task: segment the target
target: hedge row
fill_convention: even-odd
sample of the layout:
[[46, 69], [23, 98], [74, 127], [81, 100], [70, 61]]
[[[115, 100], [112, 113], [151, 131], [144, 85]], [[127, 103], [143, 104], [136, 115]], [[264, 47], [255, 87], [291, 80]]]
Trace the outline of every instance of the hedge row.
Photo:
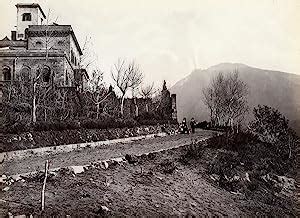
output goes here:
[[131, 118], [123, 118], [125, 119], [110, 117], [112, 116], [101, 116], [97, 119], [81, 119], [70, 121], [55, 121], [45, 122], [41, 121], [34, 124], [19, 122], [7, 127], [0, 128], [0, 132], [9, 133], [18, 133], [32, 131], [58, 131], [76, 129], [98, 129], [119, 128], [123, 128], [127, 127], [130, 128], [143, 125], [171, 124], [177, 124], [177, 121], [165, 120], [160, 119], [156, 117], [151, 117], [152, 119], [148, 117], [152, 115], [147, 115], [143, 118], [139, 117], [135, 119]]

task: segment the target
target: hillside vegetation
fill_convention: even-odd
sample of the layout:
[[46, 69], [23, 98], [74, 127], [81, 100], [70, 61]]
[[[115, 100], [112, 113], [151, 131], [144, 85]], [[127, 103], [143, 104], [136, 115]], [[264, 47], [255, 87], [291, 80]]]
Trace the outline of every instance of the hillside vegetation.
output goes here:
[[[194, 117], [200, 121], [209, 119], [209, 112], [203, 101], [202, 90], [208, 86], [212, 78], [221, 72], [225, 74], [238, 71], [240, 79], [248, 85], [249, 89], [249, 93], [248, 100], [250, 111], [257, 105], [268, 105], [277, 109], [283, 113], [290, 121], [293, 127], [299, 127], [300, 109], [300, 77], [299, 75], [275, 71], [260, 69], [241, 64], [223, 63], [204, 70], [194, 70], [190, 75], [178, 82], [170, 89], [171, 93], [177, 94], [177, 99], [178, 117], [180, 121], [184, 117], [189, 118]], [[251, 113], [248, 114], [248, 120], [252, 120]]]

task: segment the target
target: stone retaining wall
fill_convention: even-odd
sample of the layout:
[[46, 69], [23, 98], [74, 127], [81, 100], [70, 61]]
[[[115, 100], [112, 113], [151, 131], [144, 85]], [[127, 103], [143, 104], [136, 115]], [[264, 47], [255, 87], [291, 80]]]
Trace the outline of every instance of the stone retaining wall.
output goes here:
[[51, 131], [29, 132], [18, 134], [6, 134], [0, 135], [0, 152], [6, 152], [19, 150], [32, 149], [44, 147], [54, 147], [60, 145], [64, 145], [86, 143], [92, 142], [105, 141], [115, 139], [133, 137], [152, 134], [156, 134], [162, 132], [173, 132], [177, 129], [177, 125], [173, 125], [163, 126], [158, 125], [154, 126], [142, 126], [130, 128], [101, 129], [80, 129], [57, 131]]
[[118, 143], [129, 143], [133, 141], [138, 140], [149, 138], [166, 136], [168, 134], [166, 133], [159, 133], [155, 134], [152, 134], [140, 136], [116, 139], [101, 141], [84, 143], [55, 146], [44, 147], [32, 149], [20, 150], [0, 153], [0, 162], [16, 159], [29, 158], [27, 157], [36, 156], [40, 156], [48, 154], [55, 154], [74, 151], [75, 150], [79, 150], [87, 148], [92, 148], [105, 146]]

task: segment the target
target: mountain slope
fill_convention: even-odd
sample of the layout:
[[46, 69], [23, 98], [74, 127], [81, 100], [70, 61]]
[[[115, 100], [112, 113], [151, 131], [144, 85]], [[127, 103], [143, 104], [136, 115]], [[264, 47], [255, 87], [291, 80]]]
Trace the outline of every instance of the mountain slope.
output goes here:
[[255, 68], [242, 64], [223, 63], [204, 70], [195, 70], [190, 75], [176, 83], [173, 87], [170, 88], [171, 93], [177, 94], [177, 99], [178, 117], [180, 121], [184, 117], [190, 118], [194, 117], [198, 120], [208, 120], [209, 116], [208, 111], [202, 101], [202, 89], [208, 86], [212, 77], [216, 75], [219, 72], [228, 73], [237, 70], [241, 79], [248, 84], [250, 90], [249, 97], [250, 114], [248, 118], [251, 116], [253, 107], [259, 104], [265, 104], [277, 108], [293, 122], [300, 121], [300, 75], [292, 74], [276, 71], [266, 70]]

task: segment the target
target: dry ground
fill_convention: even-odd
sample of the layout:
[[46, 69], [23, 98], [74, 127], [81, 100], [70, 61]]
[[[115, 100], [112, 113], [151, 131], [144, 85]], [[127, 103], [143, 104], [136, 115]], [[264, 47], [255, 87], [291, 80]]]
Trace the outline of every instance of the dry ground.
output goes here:
[[0, 175], [4, 174], [7, 175], [12, 175], [36, 171], [43, 170], [45, 160], [50, 160], [50, 169], [52, 168], [65, 167], [75, 165], [85, 165], [94, 162], [113, 158], [123, 156], [126, 154], [132, 154], [139, 155], [144, 153], [153, 152], [162, 149], [167, 149], [187, 144], [190, 144], [192, 140], [198, 140], [206, 138], [216, 134], [216, 132], [212, 131], [197, 130], [196, 134], [190, 135], [175, 135], [142, 140], [136, 141], [129, 143], [122, 143], [114, 144], [99, 148], [87, 149], [67, 153], [55, 154], [56, 155], [51, 154], [38, 157], [32, 157], [20, 160], [6, 161], [0, 165]]
[[[203, 147], [203, 152], [198, 160], [188, 161], [184, 160], [182, 155], [187, 151], [183, 147], [167, 151], [145, 155], [132, 159], [134, 163], [124, 162], [110, 162], [108, 169], [98, 164], [91, 166], [82, 173], [76, 175], [67, 169], [60, 171], [48, 179], [46, 190], [46, 208], [45, 215], [68, 215], [80, 217], [87, 216], [97, 217], [110, 216], [142, 216], [146, 217], [195, 215], [196, 216], [228, 216], [232, 217], [251, 216], [295, 216], [291, 199], [285, 199], [272, 195], [272, 201], [267, 201], [264, 195], [249, 195], [233, 193], [219, 187], [218, 183], [211, 179], [207, 172], [212, 159], [220, 150]], [[9, 212], [13, 214], [40, 214], [40, 192], [42, 187], [43, 173], [14, 183], [8, 191], [2, 193], [0, 204], [2, 214]], [[161, 138], [155, 140], [165, 140], [168, 138]]]

